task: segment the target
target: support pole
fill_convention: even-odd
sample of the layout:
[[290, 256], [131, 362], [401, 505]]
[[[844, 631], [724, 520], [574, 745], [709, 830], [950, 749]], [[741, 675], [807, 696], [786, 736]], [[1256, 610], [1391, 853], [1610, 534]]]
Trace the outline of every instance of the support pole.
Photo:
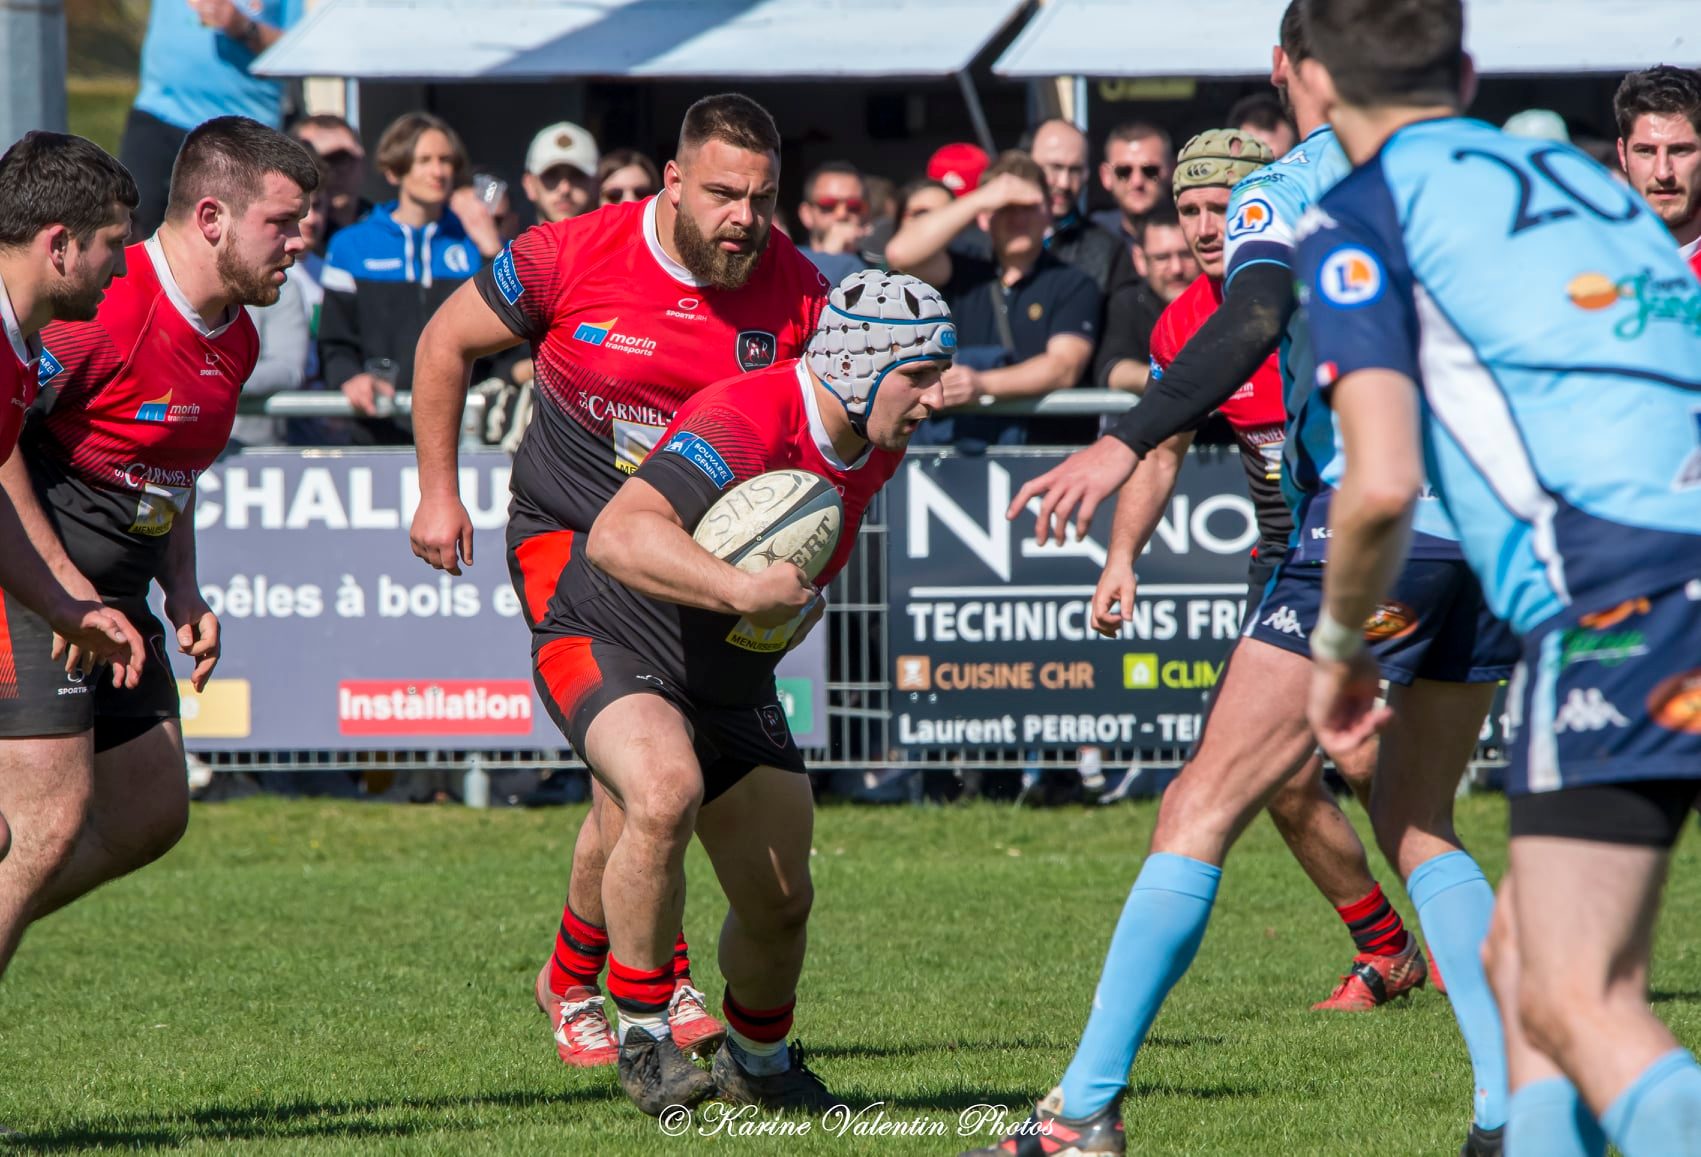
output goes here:
[[66, 20], [62, 0], [0, 0], [0, 151], [31, 130], [42, 129], [64, 132], [68, 123], [66, 88], [67, 55]]

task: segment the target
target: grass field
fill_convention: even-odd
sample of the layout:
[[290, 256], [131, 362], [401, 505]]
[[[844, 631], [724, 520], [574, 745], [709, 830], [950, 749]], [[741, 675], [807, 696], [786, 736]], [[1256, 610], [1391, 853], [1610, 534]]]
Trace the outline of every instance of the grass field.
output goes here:
[[[552, 937], [577, 810], [487, 812], [261, 799], [197, 808], [189, 838], [166, 860], [34, 929], [0, 990], [0, 1121], [19, 1131], [14, 1150], [193, 1147], [246, 1152], [688, 1153], [729, 1150], [776, 1154], [954, 1154], [960, 1112], [975, 1103], [1005, 1103], [1017, 1116], [1059, 1076], [1078, 1035], [1105, 947], [1153, 822], [1152, 806], [1034, 812], [982, 805], [948, 809], [823, 809], [816, 822], [816, 911], [796, 1030], [835, 1089], [856, 1104], [883, 1102], [888, 1121], [934, 1121], [946, 1136], [763, 1136], [669, 1139], [621, 1098], [611, 1070], [568, 1071], [556, 1061], [529, 988]], [[1309, 1013], [1350, 957], [1350, 940], [1262, 821], [1231, 860], [1217, 913], [1197, 964], [1157, 1023], [1125, 1108], [1131, 1154], [1442, 1154], [1457, 1151], [1471, 1095], [1465, 1057], [1445, 1001], [1431, 991], [1369, 1016]], [[1658, 1007], [1689, 1045], [1701, 1044], [1701, 876], [1692, 839], [1674, 872], [1656, 975]], [[703, 857], [693, 849], [688, 923], [700, 985], [719, 1001], [711, 950], [722, 904]], [[1504, 806], [1492, 798], [1464, 804], [1461, 824], [1492, 878], [1502, 869]]]

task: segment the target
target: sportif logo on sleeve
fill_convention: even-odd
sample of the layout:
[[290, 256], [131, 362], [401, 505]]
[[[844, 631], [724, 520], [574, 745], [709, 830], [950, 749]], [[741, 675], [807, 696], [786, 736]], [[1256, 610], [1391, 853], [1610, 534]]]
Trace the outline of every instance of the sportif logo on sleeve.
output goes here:
[[505, 247], [492, 266], [492, 279], [506, 304], [513, 305], [523, 296], [525, 289], [517, 274], [511, 247]]
[[1274, 219], [1274, 213], [1268, 201], [1254, 196], [1243, 202], [1230, 222], [1227, 231], [1227, 238], [1232, 240], [1261, 233], [1268, 229]]
[[722, 490], [734, 480], [734, 472], [715, 448], [699, 436], [688, 432], [679, 432], [664, 446], [664, 451], [682, 456], [712, 481]]
[[1367, 250], [1357, 246], [1343, 246], [1329, 254], [1320, 267], [1317, 279], [1317, 291], [1329, 302], [1339, 307], [1350, 309], [1372, 304], [1381, 297], [1385, 281], [1381, 265], [1377, 258]]

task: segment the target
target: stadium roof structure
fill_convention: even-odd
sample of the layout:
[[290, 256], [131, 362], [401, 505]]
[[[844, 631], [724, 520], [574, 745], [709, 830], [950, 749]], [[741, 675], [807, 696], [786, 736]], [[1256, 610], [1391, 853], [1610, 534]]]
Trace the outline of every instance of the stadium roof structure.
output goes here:
[[[993, 66], [994, 74], [1012, 78], [1064, 76], [1237, 78], [1267, 75], [1283, 4], [1278, 0], [1194, 0], [1186, 5], [1167, 0], [1048, 0]], [[1661, 61], [1687, 64], [1701, 55], [1701, 30], [1695, 26], [1695, 0], [1466, 0], [1466, 42], [1480, 73], [1498, 75], [1615, 72], [1644, 68]]]
[[254, 72], [272, 76], [328, 76], [372, 80], [548, 80], [576, 78], [791, 80], [829, 81], [858, 78], [943, 78], [962, 73], [981, 50], [1025, 7], [1024, 0], [417, 0], [327, 0], [256, 61]]

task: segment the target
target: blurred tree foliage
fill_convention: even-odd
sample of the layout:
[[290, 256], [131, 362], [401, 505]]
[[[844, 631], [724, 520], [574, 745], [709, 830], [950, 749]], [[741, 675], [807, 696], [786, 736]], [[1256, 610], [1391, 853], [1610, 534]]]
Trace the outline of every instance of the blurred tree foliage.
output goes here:
[[[65, 0], [68, 29], [69, 75], [73, 78], [135, 78], [149, 11], [149, 0]], [[157, 0], [163, 3], [181, 3], [185, 0]]]

